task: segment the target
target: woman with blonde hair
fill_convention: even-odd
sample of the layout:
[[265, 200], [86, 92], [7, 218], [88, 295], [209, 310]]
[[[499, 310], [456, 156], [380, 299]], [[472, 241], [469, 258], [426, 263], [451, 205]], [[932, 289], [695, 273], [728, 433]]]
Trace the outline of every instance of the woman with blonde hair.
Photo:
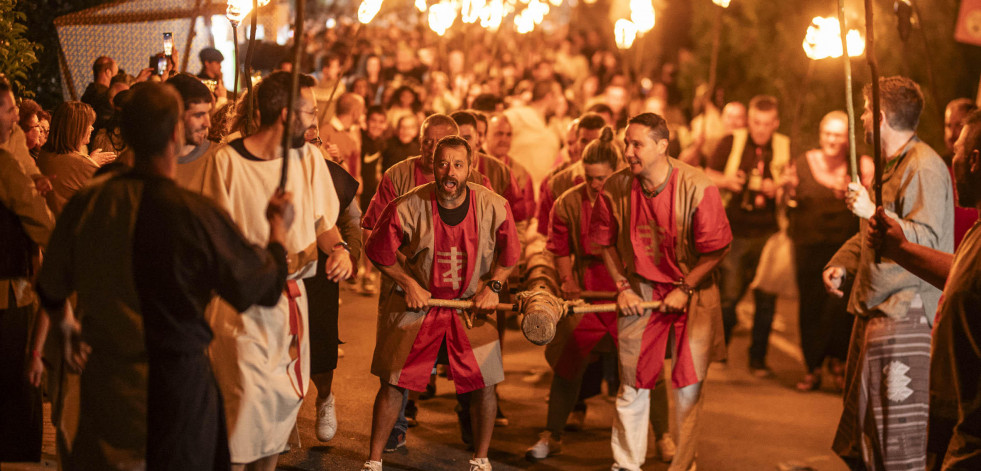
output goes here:
[[113, 161], [117, 156], [111, 152], [102, 152], [98, 149], [90, 155], [86, 151], [91, 137], [96, 116], [92, 107], [79, 101], [70, 101], [59, 105], [52, 115], [49, 139], [45, 144], [38, 159], [38, 165], [42, 173], [52, 181], [53, 190], [46, 195], [49, 207], [57, 215], [72, 196], [87, 183], [101, 166]]

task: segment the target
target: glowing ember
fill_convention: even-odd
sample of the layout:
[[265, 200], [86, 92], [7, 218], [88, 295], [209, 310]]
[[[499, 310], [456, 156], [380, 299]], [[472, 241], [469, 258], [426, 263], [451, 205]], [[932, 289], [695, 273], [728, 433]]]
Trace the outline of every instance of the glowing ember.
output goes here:
[[620, 19], [615, 24], [615, 36], [617, 47], [621, 49], [629, 49], [636, 38], [638, 30], [637, 26], [629, 20], [625, 19]]
[[[813, 60], [818, 60], [826, 58], [837, 58], [842, 56], [842, 47], [840, 35], [840, 26], [837, 18], [829, 17], [815, 17], [807, 30], [803, 43], [803, 47], [807, 57]], [[846, 38], [849, 57], [857, 57], [864, 53], [864, 40], [858, 30], [852, 29], [847, 33]]]
[[382, 6], [382, 0], [362, 0], [358, 10], [358, 20], [363, 24], [367, 24], [371, 22]]
[[[251, 12], [253, 5], [252, 0], [227, 0], [226, 17], [232, 22], [237, 25]], [[270, 0], [258, 0], [258, 6], [261, 7], [267, 5]]]
[[457, 11], [454, 5], [449, 2], [443, 1], [430, 7], [429, 10], [428, 20], [430, 28], [440, 36], [443, 36], [448, 29], [452, 26], [455, 21], [457, 15]]
[[715, 4], [724, 8], [728, 8], [729, 5], [731, 0], [712, 0], [714, 4]]
[[638, 33], [642, 34], [651, 30], [655, 24], [655, 12], [652, 4], [650, 0], [630, 0], [631, 17], [630, 20], [636, 27]]

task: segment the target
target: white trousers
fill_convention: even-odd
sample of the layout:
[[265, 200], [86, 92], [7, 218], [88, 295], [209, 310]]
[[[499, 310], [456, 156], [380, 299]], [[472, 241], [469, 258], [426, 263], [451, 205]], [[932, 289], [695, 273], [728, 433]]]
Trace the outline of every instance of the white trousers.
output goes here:
[[[614, 461], [613, 470], [640, 471], [646, 459], [648, 441], [650, 390], [637, 388], [621, 383], [616, 402], [616, 414], [612, 430], [611, 445]], [[699, 412], [701, 408], [701, 388], [703, 381], [673, 391], [675, 408], [673, 418], [676, 432], [676, 452], [668, 471], [687, 471], [694, 466]]]

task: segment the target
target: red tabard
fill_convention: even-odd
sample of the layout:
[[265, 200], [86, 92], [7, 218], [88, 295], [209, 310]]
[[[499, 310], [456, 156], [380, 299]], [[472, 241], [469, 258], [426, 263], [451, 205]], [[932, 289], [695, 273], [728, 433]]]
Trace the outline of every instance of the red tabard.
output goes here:
[[[578, 214], [579, 221], [567, 221], [561, 216], [550, 217], [546, 250], [557, 256], [568, 256], [574, 252], [572, 245], [578, 242], [580, 246], [574, 261], [582, 274], [582, 286], [584, 290], [603, 291], [614, 291], [616, 287], [601, 258], [600, 247], [589, 243], [588, 233], [593, 204], [590, 200], [587, 188], [584, 184], [579, 191], [580, 207]], [[608, 334], [616, 344], [617, 338], [617, 313], [611, 311], [605, 313], [591, 313], [566, 317], [561, 322], [575, 323], [574, 327], [562, 325], [557, 329], [557, 338], [552, 342], [558, 351], [554, 353], [546, 349], [546, 356], [557, 375], [570, 380], [576, 377], [585, 366], [591, 352]], [[569, 237], [569, 224], [578, 222], [578, 227], [571, 228], [578, 231], [578, 239]], [[565, 334], [565, 338], [558, 338], [560, 333]]]
[[[660, 192], [650, 198], [645, 195], [637, 178], [632, 178], [630, 192], [630, 238], [633, 248], [633, 260], [637, 275], [650, 284], [653, 291], [651, 300], [661, 300], [674, 289], [673, 283], [683, 278], [684, 274], [678, 265], [676, 251], [677, 219], [675, 213], [675, 199], [678, 171], [673, 168], [668, 182]], [[673, 356], [672, 383], [674, 387], [683, 387], [698, 382], [688, 343], [687, 326], [687, 313], [656, 313], [652, 314], [642, 332], [641, 345], [636, 361], [636, 387], [651, 389], [661, 372], [665, 351], [671, 330], [678, 341]], [[695, 248], [700, 253], [712, 252], [728, 245], [731, 238], [718, 190], [714, 187], [708, 189], [691, 222]], [[588, 237], [589, 245], [615, 246], [619, 229], [611, 212], [611, 204], [603, 196], [594, 206]], [[627, 340], [621, 331], [621, 342]]]
[[[458, 393], [464, 393], [485, 387], [482, 371], [467, 335], [467, 330], [455, 309], [433, 307], [428, 309], [403, 366], [397, 386], [419, 391], [426, 388], [441, 345], [445, 338], [450, 364], [450, 371]], [[479, 221], [475, 218], [477, 198], [471, 188], [470, 203], [465, 220], [454, 226], [446, 225], [439, 216], [436, 198], [431, 198], [433, 229], [433, 261], [428, 283], [419, 283], [428, 289], [433, 299], [458, 299], [463, 297], [474, 275], [483, 276], [476, 272], [476, 257], [481, 235], [478, 227]], [[386, 266], [397, 263], [396, 253], [403, 244], [404, 233], [395, 205], [391, 205], [382, 215], [365, 247], [365, 253], [371, 260]], [[503, 266], [513, 266], [517, 263], [520, 251], [510, 214], [508, 220], [499, 227], [495, 236], [495, 246], [499, 248], [497, 262]]]

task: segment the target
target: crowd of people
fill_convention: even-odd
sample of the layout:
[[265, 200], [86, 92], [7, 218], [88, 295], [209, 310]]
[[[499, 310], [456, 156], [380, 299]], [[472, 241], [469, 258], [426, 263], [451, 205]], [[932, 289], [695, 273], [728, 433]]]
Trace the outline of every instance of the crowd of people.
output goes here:
[[[849, 165], [848, 114], [831, 107], [821, 121], [818, 142], [801, 155], [792, 155], [790, 138], [780, 133], [780, 100], [767, 94], [722, 104], [707, 90], [690, 109], [683, 106], [669, 72], [650, 87], [631, 82], [596, 35], [568, 35], [550, 52], [510, 38], [502, 48], [440, 51], [420, 32], [373, 27], [353, 45], [340, 28], [308, 33], [296, 99], [291, 101], [292, 63], [284, 61], [239, 97], [221, 75], [222, 54], [211, 47], [198, 52], [203, 68], [197, 76], [176, 71], [173, 57], [166, 70], [127, 75], [109, 55], [93, 60], [93, 80], [79, 101], [66, 101], [49, 113], [30, 100], [17, 100], [7, 79], [0, 79], [0, 336], [0, 461], [38, 461], [41, 448], [42, 388], [51, 400], [59, 457], [65, 469], [275, 469], [313, 384], [317, 439], [328, 443], [338, 430], [332, 379], [339, 357], [338, 310], [341, 284], [379, 298], [376, 342], [369, 372], [379, 378], [363, 471], [381, 471], [383, 454], [403, 447], [420, 399], [434, 394], [435, 374], [443, 371], [454, 382], [462, 440], [473, 449], [470, 471], [490, 470], [493, 427], [509, 423], [495, 390], [504, 379], [504, 315], [494, 312], [524, 260], [543, 250], [555, 266], [560, 298], [574, 302], [585, 292], [612, 292], [619, 312], [571, 314], [561, 319], [544, 356], [552, 370], [546, 424], [537, 438], [529, 437], [528, 460], [543, 460], [558, 452], [585, 415], [584, 399], [600, 393], [602, 382], [616, 398], [611, 440], [613, 469], [639, 471], [648, 457], [648, 423], [653, 426], [656, 456], [677, 471], [695, 470], [704, 383], [712, 362], [725, 362], [740, 303], [749, 293], [753, 307], [748, 369], [760, 379], [775, 375], [766, 362], [777, 299], [796, 281], [804, 372], [795, 389], [808, 393], [828, 384], [843, 396], [844, 407], [833, 449], [853, 469], [981, 469], [977, 369], [981, 191], [981, 113], [970, 99], [953, 100], [946, 109], [944, 157], [916, 136], [924, 99], [917, 83], [900, 76], [881, 78], [882, 197], [874, 201], [872, 158]], [[871, 89], [867, 84], [862, 122], [866, 143], [873, 140]], [[471, 300], [471, 309], [446, 307], [449, 300]], [[669, 392], [664, 359], [671, 359]]]

